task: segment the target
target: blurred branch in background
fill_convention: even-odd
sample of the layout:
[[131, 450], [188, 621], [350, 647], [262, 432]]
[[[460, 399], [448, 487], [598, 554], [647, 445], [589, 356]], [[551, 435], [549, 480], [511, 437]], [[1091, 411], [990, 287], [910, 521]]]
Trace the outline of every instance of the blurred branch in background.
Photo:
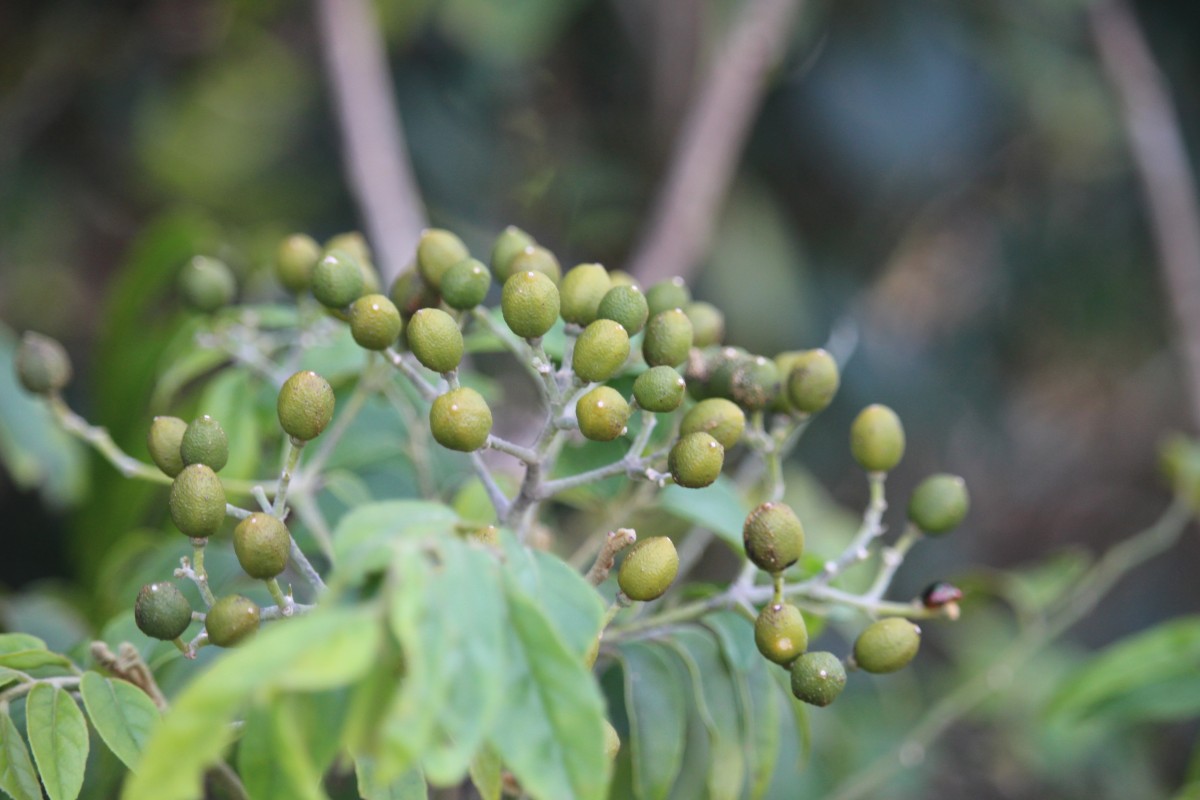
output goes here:
[[1087, 16], [1104, 71], [1121, 103], [1131, 151], [1148, 208], [1150, 228], [1159, 255], [1168, 303], [1172, 310], [1182, 351], [1184, 378], [1189, 396], [1189, 413], [1194, 429], [1200, 430], [1200, 214], [1189, 159], [1169, 90], [1130, 8], [1124, 0], [1112, 0], [1091, 5]]
[[383, 37], [369, 0], [315, 0], [319, 33], [342, 138], [346, 173], [370, 237], [379, 254], [377, 260], [385, 285], [406, 268], [427, 221], [421, 196], [414, 177], [390, 79]]

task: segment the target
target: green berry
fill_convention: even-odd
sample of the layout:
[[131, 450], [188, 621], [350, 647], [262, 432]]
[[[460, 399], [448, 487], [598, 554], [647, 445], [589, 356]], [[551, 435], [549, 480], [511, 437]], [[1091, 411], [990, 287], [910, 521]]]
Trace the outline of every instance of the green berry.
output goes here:
[[185, 465], [181, 453], [181, 446], [184, 434], [188, 427], [187, 423], [180, 418], [168, 416], [158, 416], [153, 419], [147, 438], [147, 448], [153, 461], [163, 473], [173, 478], [181, 472]]
[[871, 624], [859, 635], [854, 645], [854, 660], [859, 668], [872, 673], [888, 673], [896, 671], [907, 665], [917, 654], [920, 644], [920, 628], [910, 621], [901, 617], [889, 617]]
[[276, 577], [285, 569], [290, 552], [291, 538], [288, 530], [284, 523], [276, 517], [266, 513], [256, 512], [239, 522], [235, 528], [233, 537], [235, 554], [242, 568], [250, 577], [264, 580]]
[[828, 406], [839, 388], [840, 378], [838, 365], [831, 355], [822, 348], [800, 352], [789, 360], [788, 370], [785, 374], [787, 400], [795, 410], [805, 413], [817, 413]]
[[469, 310], [481, 304], [486, 297], [491, 286], [491, 274], [479, 260], [468, 258], [454, 265], [443, 274], [441, 280], [441, 294], [447, 305], [458, 310]]
[[355, 342], [365, 349], [374, 350], [384, 350], [396, 343], [404, 326], [399, 310], [389, 298], [381, 294], [366, 294], [357, 299], [350, 305], [350, 329]]
[[774, 361], [759, 356], [745, 361], [737, 366], [731, 374], [730, 396], [733, 401], [746, 410], [755, 411], [768, 409], [778, 399], [780, 391], [780, 377], [778, 369]]
[[422, 233], [417, 248], [417, 267], [424, 281], [436, 290], [440, 290], [442, 278], [449, 269], [470, 256], [468, 249], [459, 237], [450, 231], [439, 229], [428, 229]]
[[285, 382], [278, 395], [277, 412], [282, 429], [291, 437], [302, 442], [314, 439], [322, 432], [332, 419], [335, 403], [334, 391], [326, 380], [312, 371], [302, 371], [294, 374]]
[[378, 293], [381, 287], [379, 277], [374, 265], [371, 251], [364, 236], [360, 232], [352, 231], [332, 236], [325, 244], [325, 252], [336, 250], [342, 250], [351, 255], [357, 264], [363, 280], [363, 288], [359, 294], [371, 294]]
[[625, 363], [630, 353], [630, 341], [626, 330], [618, 323], [612, 320], [602, 319], [590, 323], [577, 338], [572, 355], [572, 367], [577, 376], [585, 382], [603, 382], [615, 375]]
[[636, 285], [623, 284], [613, 286], [602, 298], [597, 308], [597, 318], [609, 319], [621, 324], [631, 336], [640, 332], [644, 327], [649, 316], [649, 308], [644, 295]]
[[719, 441], [724, 448], [731, 448], [740, 440], [744, 432], [746, 423], [745, 413], [734, 402], [721, 398], [709, 398], [699, 402], [686, 413], [681, 423], [680, 434], [687, 434], [701, 431], [710, 434]]
[[969, 497], [965, 482], [961, 477], [949, 474], [935, 474], [924, 479], [913, 492], [908, 508], [908, 519], [926, 534], [935, 535], [943, 534], [957, 527], [964, 520], [969, 508]]
[[686, 383], [683, 377], [672, 367], [664, 366], [656, 366], [642, 373], [634, 382], [633, 393], [638, 405], [642, 408], [652, 412], [665, 413], [676, 410], [682, 402], [685, 393]]
[[252, 601], [240, 595], [228, 595], [217, 600], [206, 614], [205, 625], [209, 640], [212, 644], [222, 647], [230, 647], [244, 640], [257, 631], [260, 623], [261, 613], [259, 607]]
[[514, 273], [510, 267], [511, 263], [516, 256], [527, 248], [534, 246], [536, 242], [529, 234], [514, 226], [508, 226], [497, 238], [493, 246], [490, 258], [491, 270], [497, 281], [502, 284]]
[[707, 366], [708, 377], [706, 383], [706, 391], [708, 396], [716, 398], [734, 399], [734, 385], [735, 379], [744, 368], [754, 361], [755, 357], [742, 348], [727, 347], [719, 349], [711, 358]]
[[479, 449], [485, 444], [492, 428], [493, 420], [490, 409], [482, 396], [473, 389], [464, 387], [447, 392], [435, 399], [431, 407], [429, 417], [432, 434], [437, 442], [448, 449], [464, 452], [471, 452]]
[[565, 322], [585, 326], [597, 319], [598, 306], [612, 285], [607, 270], [599, 264], [580, 264], [568, 271], [562, 280], [560, 288], [561, 302], [561, 316]]
[[336, 249], [327, 252], [318, 262], [313, 271], [312, 290], [314, 297], [323, 305], [331, 309], [343, 309], [363, 294], [366, 286], [358, 260], [346, 250]]
[[692, 324], [694, 335], [693, 346], [702, 348], [720, 344], [724, 337], [725, 329], [725, 321], [724, 314], [715, 306], [706, 302], [699, 301], [690, 303], [682, 308]]
[[608, 386], [600, 386], [584, 394], [576, 403], [576, 414], [580, 431], [585, 438], [594, 441], [611, 441], [621, 436], [625, 431], [631, 411], [627, 402], [620, 393]]
[[791, 686], [794, 696], [803, 702], [820, 707], [828, 706], [841, 694], [846, 682], [845, 668], [840, 659], [830, 652], [819, 651], [802, 654], [791, 666]]
[[780, 573], [796, 562], [804, 551], [805, 535], [801, 523], [790, 506], [780, 502], [767, 502], [760, 505], [747, 516], [743, 529], [743, 540], [747, 556], [755, 565], [764, 571], [774, 574]]
[[205, 464], [217, 473], [224, 467], [228, 460], [229, 450], [226, 434], [217, 420], [207, 415], [203, 415], [187, 426], [180, 443], [180, 456], [184, 465]]
[[33, 332], [25, 332], [22, 337], [14, 358], [15, 369], [19, 381], [28, 392], [41, 395], [58, 392], [68, 384], [72, 376], [72, 367], [69, 357], [61, 344], [55, 339]]
[[755, 642], [760, 653], [769, 660], [783, 666], [789, 665], [807, 649], [808, 641], [808, 631], [802, 614], [796, 606], [788, 603], [774, 603], [763, 608], [755, 622]]
[[693, 336], [692, 326], [685, 313], [679, 309], [671, 309], [651, 316], [646, 325], [643, 343], [643, 356], [649, 366], [678, 366], [685, 361], [692, 346]]
[[322, 254], [321, 246], [310, 236], [298, 233], [284, 238], [280, 243], [276, 253], [275, 268], [276, 276], [285, 289], [294, 293], [304, 292], [310, 288], [314, 269]]
[[396, 278], [389, 292], [389, 297], [400, 312], [403, 319], [408, 320], [418, 309], [430, 307], [437, 307], [440, 302], [440, 295], [425, 283], [416, 270], [410, 269]]
[[530, 271], [541, 273], [545, 275], [557, 284], [562, 277], [561, 267], [557, 259], [552, 252], [545, 248], [537, 245], [533, 245], [519, 252], [509, 263], [509, 276]]
[[205, 538], [218, 531], [225, 518], [226, 506], [225, 492], [219, 478], [211, 468], [203, 464], [192, 464], [184, 468], [174, 479], [169, 496], [169, 510], [173, 523], [184, 534], [193, 538]]
[[850, 431], [852, 456], [866, 472], [889, 472], [899, 463], [905, 451], [905, 437], [902, 423], [893, 410], [884, 405], [874, 404], [862, 410], [853, 422]]
[[461, 362], [464, 351], [464, 339], [456, 321], [447, 313], [439, 309], [426, 308], [418, 311], [409, 322], [407, 330], [407, 340], [409, 347], [420, 363], [435, 372], [445, 373], [456, 369]]
[[210, 313], [230, 303], [236, 291], [236, 283], [232, 272], [225, 263], [217, 259], [204, 256], [195, 256], [182, 270], [179, 277], [179, 287], [185, 303], [192, 308], [203, 313]]
[[174, 584], [167, 582], [147, 584], [140, 591], [135, 602], [134, 612], [136, 625], [146, 635], [156, 639], [171, 641], [181, 636], [192, 622], [192, 609], [190, 603]]
[[690, 291], [681, 277], [675, 277], [660, 282], [650, 287], [646, 292], [646, 297], [651, 317], [668, 310], [681, 309], [688, 305], [692, 299]]
[[618, 575], [619, 588], [629, 599], [637, 601], [651, 601], [663, 595], [677, 576], [679, 564], [678, 554], [671, 539], [660, 536], [640, 540], [629, 549], [621, 565]]
[[704, 432], [694, 432], [682, 436], [671, 448], [668, 458], [668, 468], [676, 484], [688, 488], [701, 488], [712, 484], [719, 475], [724, 463], [724, 448], [713, 436]]
[[609, 274], [613, 286], [639, 286], [638, 281], [630, 274], [622, 270], [612, 270]]
[[560, 304], [559, 292], [553, 281], [543, 273], [535, 271], [522, 271], [514, 274], [504, 283], [501, 300], [501, 310], [506, 323], [510, 329], [519, 336], [529, 339], [541, 337], [551, 329], [559, 316]]

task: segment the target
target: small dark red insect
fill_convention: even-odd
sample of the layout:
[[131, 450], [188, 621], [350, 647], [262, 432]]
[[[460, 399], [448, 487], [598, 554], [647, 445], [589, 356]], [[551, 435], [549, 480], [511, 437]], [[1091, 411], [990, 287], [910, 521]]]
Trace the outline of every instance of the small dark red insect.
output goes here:
[[935, 582], [928, 587], [921, 593], [921, 599], [924, 606], [931, 609], [940, 608], [948, 604], [959, 601], [963, 596], [962, 590], [947, 582]]

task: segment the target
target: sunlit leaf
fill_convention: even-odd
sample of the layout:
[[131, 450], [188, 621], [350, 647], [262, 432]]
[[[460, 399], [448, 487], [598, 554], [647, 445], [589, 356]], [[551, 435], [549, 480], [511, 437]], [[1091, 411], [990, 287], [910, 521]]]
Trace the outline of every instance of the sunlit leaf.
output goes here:
[[0, 717], [0, 789], [14, 800], [44, 800], [38, 778], [25, 743], [8, 713], [2, 713]]
[[27, 697], [26, 708], [26, 722], [30, 745], [45, 789], [51, 800], [73, 800], [81, 791], [89, 747], [88, 729], [85, 718], [69, 692], [60, 687], [41, 682], [31, 690]]
[[135, 768], [153, 725], [160, 716], [159, 709], [148, 695], [136, 686], [125, 681], [108, 679], [95, 672], [89, 671], [84, 673], [80, 686], [82, 700], [94, 727], [110, 750], [130, 769]]

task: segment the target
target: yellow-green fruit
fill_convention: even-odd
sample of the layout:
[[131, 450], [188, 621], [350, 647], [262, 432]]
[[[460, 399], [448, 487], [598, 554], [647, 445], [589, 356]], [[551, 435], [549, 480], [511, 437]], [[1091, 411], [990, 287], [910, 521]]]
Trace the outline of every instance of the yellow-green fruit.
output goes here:
[[537, 245], [533, 245], [522, 250], [509, 262], [509, 276], [530, 271], [542, 273], [557, 284], [562, 277], [561, 266], [553, 253], [546, 248]]
[[357, 259], [346, 250], [336, 249], [327, 252], [318, 262], [313, 271], [312, 292], [315, 298], [323, 305], [331, 309], [343, 309], [363, 294], [366, 285]]
[[524, 271], [513, 274], [503, 285], [501, 300], [501, 310], [506, 323], [510, 329], [519, 336], [529, 339], [541, 337], [553, 327], [559, 315], [560, 299], [557, 287], [551, 279], [541, 272], [533, 271]]
[[668, 310], [677, 309], [682, 309], [690, 303], [692, 299], [690, 291], [681, 277], [675, 277], [660, 282], [650, 287], [646, 292], [646, 297], [649, 307], [649, 312], [651, 317]]
[[712, 484], [720, 474], [724, 461], [724, 448], [713, 436], [704, 432], [694, 432], [682, 436], [671, 448], [668, 458], [668, 468], [676, 484], [688, 488], [701, 488]]
[[491, 286], [491, 275], [485, 266], [476, 259], [468, 258], [456, 264], [444, 273], [441, 280], [441, 294], [447, 305], [458, 310], [466, 310], [474, 308], [484, 301]]
[[671, 309], [651, 316], [646, 325], [642, 350], [647, 364], [651, 366], [678, 366], [686, 360], [693, 341], [693, 332], [691, 322], [681, 309]]
[[801, 523], [790, 506], [780, 502], [767, 502], [760, 505], [747, 516], [743, 529], [743, 539], [747, 557], [760, 569], [773, 574], [780, 573], [796, 562], [804, 551], [805, 535]]
[[311, 284], [313, 271], [322, 254], [321, 246], [311, 237], [300, 232], [284, 238], [277, 248], [275, 264], [276, 276], [284, 288], [294, 293], [306, 292]]
[[279, 393], [277, 403], [277, 413], [282, 429], [290, 436], [299, 441], [308, 441], [317, 437], [331, 421], [334, 412], [335, 398], [330, 384], [322, 377], [311, 371], [302, 371], [294, 374], [285, 382]]
[[418, 309], [430, 307], [437, 307], [440, 301], [440, 295], [425, 283], [416, 270], [410, 269], [395, 279], [389, 293], [389, 297], [400, 312], [403, 319], [408, 320]]
[[634, 382], [633, 393], [638, 405], [642, 408], [652, 412], [665, 413], [673, 411], [679, 407], [682, 402], [686, 388], [686, 381], [674, 368], [666, 366], [656, 366], [642, 373]]
[[425, 282], [436, 290], [440, 289], [442, 278], [450, 268], [469, 257], [469, 252], [466, 246], [458, 236], [449, 231], [441, 229], [428, 229], [421, 234], [417, 249], [417, 263], [418, 269]]
[[800, 352], [789, 359], [789, 368], [786, 374], [786, 394], [788, 402], [795, 410], [805, 413], [816, 413], [829, 406], [841, 383], [838, 365], [831, 355], [822, 348]]
[[920, 628], [910, 621], [901, 617], [889, 617], [873, 623], [864, 630], [855, 641], [853, 653], [855, 662], [859, 668], [872, 673], [888, 673], [896, 671], [907, 665], [917, 654], [920, 644]]
[[493, 420], [490, 409], [482, 396], [473, 389], [463, 387], [448, 392], [435, 399], [430, 410], [430, 427], [436, 441], [446, 448], [463, 452], [476, 451], [485, 444], [492, 428]]
[[803, 702], [820, 707], [828, 706], [841, 694], [846, 682], [846, 672], [841, 660], [829, 652], [818, 651], [803, 654], [791, 664], [791, 686], [794, 696]]
[[699, 301], [690, 303], [682, 308], [693, 325], [693, 346], [702, 348], [720, 344], [724, 337], [725, 327], [725, 321], [724, 314], [715, 306], [706, 302]]
[[637, 601], [651, 601], [663, 595], [674, 580], [678, 572], [679, 560], [677, 552], [671, 539], [659, 536], [639, 540], [628, 551], [621, 565], [618, 575], [619, 588], [629, 599]]
[[205, 538], [218, 531], [225, 517], [226, 507], [225, 493], [220, 480], [212, 469], [202, 464], [192, 464], [184, 468], [173, 481], [169, 496], [169, 510], [173, 523], [184, 534], [193, 538]]
[[461, 362], [464, 351], [464, 340], [457, 323], [449, 314], [439, 309], [426, 308], [418, 311], [409, 322], [407, 330], [407, 340], [409, 347], [420, 363], [429, 369], [441, 373], [449, 372], [457, 368]]
[[617, 373], [625, 363], [630, 353], [630, 340], [626, 331], [618, 322], [604, 319], [595, 321], [588, 325], [577, 338], [572, 355], [572, 367], [576, 375], [585, 382], [604, 382]]
[[228, 304], [233, 299], [236, 289], [236, 284], [232, 271], [225, 263], [217, 259], [204, 256], [196, 256], [184, 266], [179, 277], [179, 288], [186, 304], [197, 311], [210, 313]]
[[395, 344], [399, 337], [403, 326], [403, 322], [399, 310], [389, 298], [381, 294], [368, 294], [360, 297], [351, 304], [349, 317], [351, 334], [358, 345], [366, 349], [373, 350], [384, 350]]
[[742, 348], [732, 347], [726, 347], [718, 350], [708, 361], [707, 367], [708, 375], [706, 386], [706, 390], [709, 397], [733, 399], [733, 391], [734, 379], [741, 369], [753, 361], [755, 357]]
[[886, 406], [874, 404], [862, 410], [852, 424], [850, 432], [850, 444], [852, 456], [866, 472], [889, 472], [899, 463], [905, 451], [905, 435], [901, 421], [894, 411]]
[[187, 600], [174, 584], [166, 582], [145, 585], [140, 591], [135, 602], [135, 624], [145, 635], [170, 642], [182, 635], [192, 621], [192, 608]]
[[760, 653], [769, 660], [786, 667], [807, 650], [808, 642], [808, 631], [802, 614], [796, 606], [788, 603], [772, 603], [762, 609], [755, 622], [755, 642]]
[[64, 348], [57, 340], [28, 330], [23, 335], [14, 357], [14, 366], [19, 381], [28, 392], [35, 394], [47, 394], [59, 391], [69, 383], [72, 375], [72, 368], [70, 360]]
[[620, 286], [631, 285], [640, 287], [637, 280], [633, 276], [627, 272], [622, 270], [612, 270], [609, 272], [613, 287]]
[[688, 434], [696, 432], [705, 432], [713, 436], [726, 449], [733, 447], [741, 438], [745, 430], [746, 418], [741, 408], [731, 401], [723, 398], [709, 398], [699, 402], [686, 413], [681, 423], [680, 434]]
[[286, 525], [275, 516], [257, 511], [239, 522], [234, 531], [234, 551], [241, 567], [251, 578], [268, 579], [276, 577], [285, 569], [290, 552], [291, 538]]
[[602, 298], [597, 308], [597, 318], [612, 320], [622, 325], [631, 336], [640, 332], [644, 327], [649, 315], [649, 308], [644, 295], [636, 285], [623, 284], [613, 286]]
[[599, 264], [580, 264], [568, 271], [563, 278], [560, 286], [561, 304], [561, 316], [565, 322], [585, 326], [597, 319], [598, 305], [612, 286], [607, 270]]
[[621, 436], [625, 431], [630, 414], [629, 404], [620, 393], [608, 386], [600, 386], [583, 395], [576, 403], [576, 414], [580, 431], [585, 438], [595, 441], [611, 441]]
[[513, 259], [526, 248], [534, 246], [536, 242], [529, 234], [514, 226], [507, 226], [496, 239], [491, 252], [490, 260], [491, 270], [497, 281], [502, 284], [513, 274], [510, 266]]
[[964, 519], [969, 509], [969, 497], [965, 482], [961, 477], [949, 474], [935, 474], [924, 479], [913, 492], [908, 508], [908, 519], [927, 534], [936, 535], [944, 534], [957, 527]]
[[182, 438], [189, 425], [180, 418], [168, 416], [158, 416], [153, 419], [147, 437], [147, 448], [153, 461], [163, 473], [173, 478], [177, 476], [185, 466], [181, 453]]
[[381, 288], [379, 277], [374, 265], [371, 251], [364, 236], [358, 230], [339, 234], [332, 237], [325, 243], [325, 252], [335, 250], [342, 250], [350, 254], [358, 265], [360, 273], [363, 279], [363, 288], [360, 294], [371, 294], [378, 293]]
[[778, 399], [780, 388], [780, 374], [774, 361], [758, 356], [739, 364], [731, 374], [730, 395], [732, 400], [746, 410], [755, 411], [767, 409]]
[[209, 640], [212, 644], [223, 647], [230, 647], [244, 640], [257, 631], [260, 623], [261, 613], [259, 607], [252, 601], [240, 595], [228, 595], [217, 600], [206, 614], [205, 625]]
[[184, 465], [197, 464], [204, 464], [218, 473], [228, 461], [229, 450], [226, 434], [218, 421], [208, 415], [203, 415], [187, 426], [180, 443], [180, 456]]
[[611, 761], [615, 759], [619, 753], [621, 745], [621, 741], [618, 733], [612, 724], [605, 719], [605, 729], [604, 744], [606, 756]]

